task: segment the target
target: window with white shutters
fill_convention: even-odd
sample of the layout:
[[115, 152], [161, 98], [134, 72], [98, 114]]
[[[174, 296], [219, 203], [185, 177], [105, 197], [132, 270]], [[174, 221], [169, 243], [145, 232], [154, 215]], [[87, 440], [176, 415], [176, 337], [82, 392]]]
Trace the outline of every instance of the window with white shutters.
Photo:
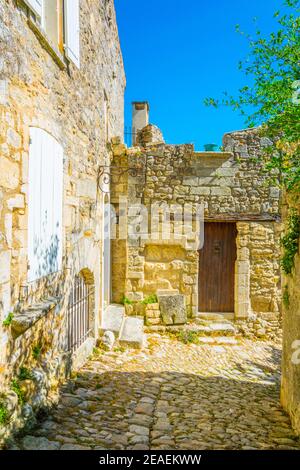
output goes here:
[[36, 16], [36, 23], [41, 34], [43, 34], [49, 45], [55, 53], [65, 54], [66, 58], [80, 68], [80, 0], [23, 0], [29, 8]]
[[62, 215], [63, 193], [63, 150], [61, 146], [51, 135], [39, 128], [30, 128], [29, 176], [29, 212], [28, 235], [28, 252], [29, 272], [28, 276], [30, 282], [60, 270], [62, 263]]
[[64, 0], [65, 24], [65, 49], [67, 58], [73, 62], [79, 69], [80, 65], [80, 9], [79, 0]]

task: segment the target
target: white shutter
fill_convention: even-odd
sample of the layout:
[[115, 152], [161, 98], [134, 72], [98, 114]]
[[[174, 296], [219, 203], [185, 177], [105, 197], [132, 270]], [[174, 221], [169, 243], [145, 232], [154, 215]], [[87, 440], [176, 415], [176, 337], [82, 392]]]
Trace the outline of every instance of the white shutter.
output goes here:
[[52, 136], [40, 129], [32, 128], [30, 132], [31, 140], [29, 167], [29, 220], [28, 247], [29, 269], [29, 280], [33, 281], [47, 275], [55, 272], [61, 269], [62, 261], [62, 209], [63, 187], [63, 152], [62, 148]]
[[24, 0], [25, 2], [34, 13], [40, 17], [42, 17], [43, 7], [43, 0]]
[[39, 264], [39, 260], [40, 256], [39, 252], [41, 233], [40, 221], [41, 207], [41, 200], [40, 196], [41, 190], [41, 168], [42, 146], [41, 136], [39, 129], [31, 128], [30, 131], [30, 140], [29, 167], [29, 210], [28, 233], [28, 252], [29, 274], [29, 280], [30, 282], [38, 278]]
[[79, 0], [64, 0], [65, 24], [65, 51], [67, 58], [73, 62], [80, 69], [80, 11]]

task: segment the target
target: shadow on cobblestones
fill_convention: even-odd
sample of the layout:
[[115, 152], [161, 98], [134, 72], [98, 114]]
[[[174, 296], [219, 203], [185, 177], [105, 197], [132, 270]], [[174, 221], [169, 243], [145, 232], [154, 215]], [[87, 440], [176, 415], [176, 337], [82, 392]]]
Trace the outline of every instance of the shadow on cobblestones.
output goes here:
[[[279, 449], [300, 448], [300, 444], [291, 429], [289, 419], [281, 409], [279, 403], [278, 386], [275, 382], [255, 383], [244, 379], [236, 380], [218, 376], [206, 377], [185, 373], [163, 372], [158, 373], [140, 372], [109, 372], [99, 373], [84, 371], [77, 379], [62, 390], [62, 395], [58, 406], [47, 419], [36, 428], [33, 433], [20, 443], [22, 447], [29, 448], [33, 445], [55, 445], [63, 450], [72, 448], [101, 449], [231, 449]], [[252, 366], [257, 369], [257, 363]]]

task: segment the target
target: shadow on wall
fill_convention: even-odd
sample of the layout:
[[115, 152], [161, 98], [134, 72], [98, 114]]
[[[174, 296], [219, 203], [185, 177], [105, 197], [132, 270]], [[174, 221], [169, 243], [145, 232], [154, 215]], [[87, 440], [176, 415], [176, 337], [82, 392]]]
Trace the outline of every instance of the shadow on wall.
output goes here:
[[32, 275], [36, 279], [41, 278], [49, 274], [52, 274], [58, 271], [60, 267], [60, 257], [59, 255], [60, 241], [57, 235], [53, 235], [48, 243], [42, 242], [37, 238], [34, 239], [34, 244], [33, 248], [34, 256], [35, 260], [37, 260], [32, 268]]

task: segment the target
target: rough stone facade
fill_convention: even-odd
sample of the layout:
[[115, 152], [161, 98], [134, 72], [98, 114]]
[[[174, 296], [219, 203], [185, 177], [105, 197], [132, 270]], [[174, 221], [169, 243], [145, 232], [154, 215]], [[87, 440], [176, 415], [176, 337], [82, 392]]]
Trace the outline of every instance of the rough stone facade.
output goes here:
[[[111, 158], [108, 142], [115, 136], [123, 137], [123, 113], [125, 78], [113, 2], [109, 0], [81, 0], [80, 5], [80, 25], [81, 65], [79, 70], [61, 54], [52, 48], [44, 34], [28, 16], [28, 10], [22, 1], [0, 1], [0, 79], [1, 87], [0, 110], [0, 303], [0, 404], [5, 410], [9, 424], [0, 428], [0, 440], [21, 426], [42, 406], [48, 406], [55, 398], [58, 384], [70, 371], [73, 360], [66, 351], [66, 313], [70, 291], [75, 276], [81, 273], [88, 284], [93, 286], [94, 292], [91, 304], [92, 337], [97, 337], [102, 305], [102, 234], [103, 194], [97, 186], [100, 165], [109, 165]], [[28, 284], [28, 193], [29, 133], [30, 127], [42, 128], [56, 139], [64, 149], [63, 196], [63, 267], [59, 273]], [[33, 374], [34, 380], [20, 380], [22, 367]], [[82, 346], [81, 352], [85, 357], [93, 345], [91, 341]], [[7, 326], [2, 325], [11, 311], [15, 319]], [[17, 397], [18, 387], [24, 388], [24, 400]]]
[[[247, 130], [224, 135], [224, 152], [195, 152], [193, 145], [169, 145], [157, 143], [142, 142], [142, 146], [128, 149], [121, 145], [114, 145], [115, 164], [130, 169], [118, 177], [113, 177], [112, 200], [118, 210], [119, 196], [128, 197], [128, 207], [137, 203], [145, 205], [149, 213], [154, 203], [165, 203], [183, 206], [189, 204], [193, 213], [197, 204], [204, 206], [204, 221], [235, 222], [237, 229], [237, 259], [235, 267], [235, 308], [234, 317], [244, 334], [261, 336], [276, 334], [280, 319], [280, 234], [281, 228], [279, 212], [280, 193], [278, 189], [267, 184], [267, 178], [261, 171], [261, 165], [254, 159], [260, 155], [262, 145], [266, 144], [257, 130]], [[128, 234], [127, 240], [119, 240], [115, 242], [127, 257], [127, 267], [122, 260], [115, 260], [113, 279], [114, 300], [119, 303], [124, 295], [136, 303], [148, 296], [161, 292], [185, 294], [188, 316], [193, 318], [198, 312], [198, 289], [199, 253], [195, 246], [195, 231], [192, 221], [186, 234], [180, 238], [176, 237], [176, 220], [170, 218], [171, 236], [167, 241], [153, 236], [144, 236], [142, 229], [138, 237]], [[128, 222], [133, 221], [137, 214], [128, 215]], [[151, 135], [148, 128], [146, 134]]]
[[[300, 257], [298, 252], [295, 259], [295, 267], [291, 276], [284, 276], [283, 283], [283, 290], [285, 294], [283, 321], [283, 350], [282, 373], [281, 401], [283, 406], [290, 415], [295, 430], [300, 436]], [[299, 197], [295, 199], [295, 196], [288, 198], [287, 202], [284, 208], [284, 217], [287, 221], [287, 216], [289, 208], [297, 209], [300, 216], [300, 206]]]

